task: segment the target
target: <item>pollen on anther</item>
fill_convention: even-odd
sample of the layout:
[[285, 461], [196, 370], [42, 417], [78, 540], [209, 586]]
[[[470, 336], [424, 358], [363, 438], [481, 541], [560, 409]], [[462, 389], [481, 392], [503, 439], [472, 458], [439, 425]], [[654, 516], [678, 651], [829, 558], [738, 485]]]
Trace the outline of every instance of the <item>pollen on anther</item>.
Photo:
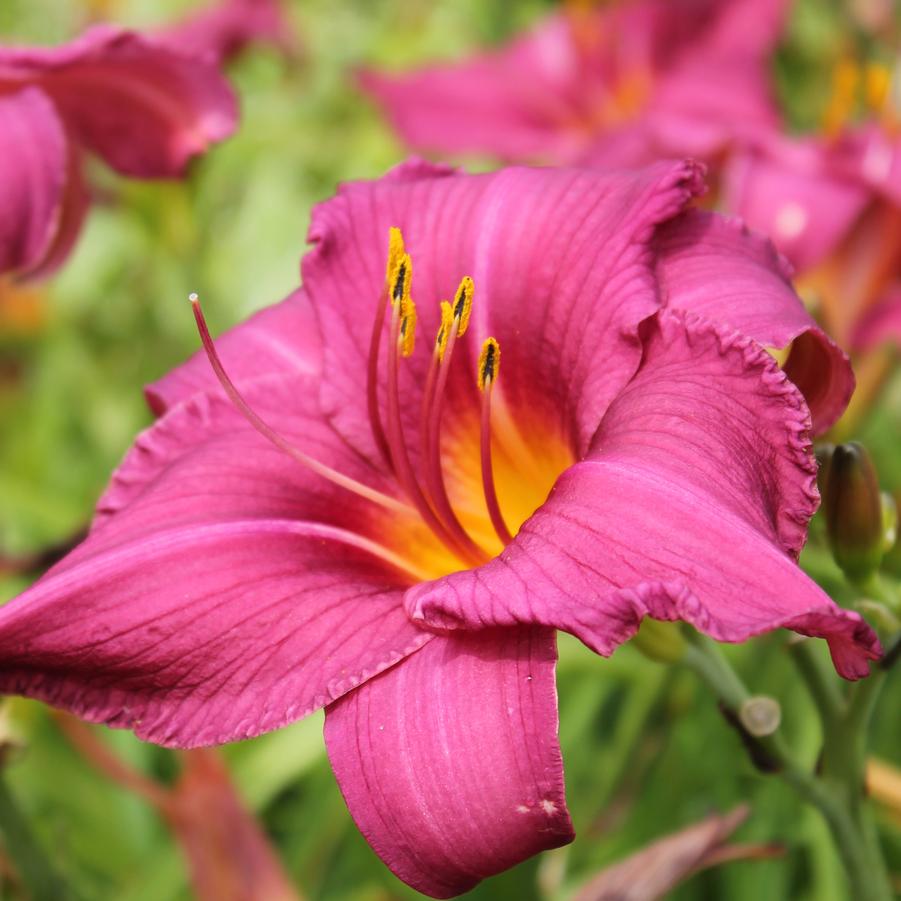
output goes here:
[[458, 337], [462, 337], [465, 333], [469, 323], [473, 301], [474, 289], [474, 284], [471, 277], [467, 276], [462, 279], [455, 296], [453, 307], [453, 316], [458, 322]]
[[402, 357], [408, 357], [412, 354], [415, 343], [415, 334], [417, 318], [417, 314], [415, 304], [412, 299], [408, 299], [404, 306], [405, 308], [402, 312], [402, 317], [400, 325], [400, 349]]
[[453, 309], [451, 304], [445, 300], [440, 302], [441, 320], [435, 343], [435, 352], [439, 361], [443, 360], [448, 341], [453, 318]]
[[410, 297], [412, 278], [412, 262], [410, 254], [404, 253], [396, 269], [396, 274], [391, 291], [391, 298], [393, 303], [398, 306], [402, 315], [404, 315], [404, 306], [410, 302]]
[[398, 268], [406, 253], [403, 237], [400, 229], [396, 227], [389, 227], [389, 245], [386, 270], [386, 282], [390, 288], [394, 286]]
[[499, 344], [495, 338], [489, 337], [484, 342], [479, 356], [477, 377], [479, 390], [484, 390], [492, 384], [497, 378], [499, 369], [500, 353]]
[[864, 74], [864, 94], [867, 107], [871, 110], [877, 111], [883, 108], [888, 99], [892, 80], [892, 74], [886, 66], [876, 63], [871, 63], [866, 66]]

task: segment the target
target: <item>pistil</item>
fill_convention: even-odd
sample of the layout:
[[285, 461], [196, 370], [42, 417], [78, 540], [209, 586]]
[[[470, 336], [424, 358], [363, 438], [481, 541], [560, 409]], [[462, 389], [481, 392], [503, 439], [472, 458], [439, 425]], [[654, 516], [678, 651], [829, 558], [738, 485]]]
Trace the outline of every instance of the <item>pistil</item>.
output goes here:
[[326, 465], [302, 451], [267, 424], [247, 403], [227, 374], [216, 349], [203, 314], [198, 295], [192, 293], [189, 297], [202, 344], [214, 372], [227, 395], [236, 408], [254, 428], [274, 445], [297, 462], [329, 481], [393, 512], [408, 514], [412, 512], [407, 504], [368, 486]]

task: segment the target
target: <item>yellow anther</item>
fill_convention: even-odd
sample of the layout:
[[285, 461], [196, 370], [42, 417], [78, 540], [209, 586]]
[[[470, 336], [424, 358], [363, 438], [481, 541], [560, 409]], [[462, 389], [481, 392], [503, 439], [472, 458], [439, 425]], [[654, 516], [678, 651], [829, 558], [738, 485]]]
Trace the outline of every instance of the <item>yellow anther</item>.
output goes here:
[[441, 322], [437, 334], [435, 344], [435, 352], [439, 361], [443, 360], [453, 319], [453, 309], [451, 304], [445, 300], [440, 302], [441, 318]]
[[474, 287], [473, 281], [470, 276], [465, 276], [462, 280], [455, 296], [453, 307], [453, 316], [458, 322], [458, 337], [462, 337], [465, 333], [469, 323], [473, 301]]
[[478, 362], [478, 386], [480, 390], [486, 390], [498, 377], [500, 357], [500, 349], [497, 340], [490, 336], [483, 343]]
[[864, 84], [864, 97], [867, 108], [872, 111], [881, 111], [887, 103], [892, 81], [892, 75], [889, 69], [884, 65], [872, 62], [867, 64], [865, 71]]
[[832, 91], [823, 116], [823, 128], [827, 134], [833, 136], [837, 135], [848, 122], [854, 112], [856, 104], [861, 78], [861, 69], [857, 62], [849, 58], [840, 61], [834, 68], [832, 78]]
[[389, 227], [389, 244], [386, 271], [386, 281], [389, 291], [393, 289], [396, 281], [397, 271], [401, 261], [406, 253], [403, 237], [400, 229], [396, 227]]
[[397, 308], [402, 318], [406, 315], [406, 307], [411, 301], [412, 267], [412, 261], [409, 253], [404, 253], [401, 258], [395, 270], [395, 276], [390, 288], [392, 305]]
[[412, 353], [414, 348], [417, 317], [416, 306], [412, 299], [408, 298], [406, 302], [402, 307], [402, 316], [400, 326], [400, 352], [403, 357], [409, 357]]

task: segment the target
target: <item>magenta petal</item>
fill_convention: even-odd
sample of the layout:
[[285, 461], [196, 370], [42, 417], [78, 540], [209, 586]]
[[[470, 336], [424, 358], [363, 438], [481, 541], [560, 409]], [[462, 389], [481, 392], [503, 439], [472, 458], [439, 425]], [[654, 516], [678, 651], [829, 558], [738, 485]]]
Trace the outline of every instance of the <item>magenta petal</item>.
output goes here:
[[[278, 374], [317, 375], [320, 369], [321, 348], [318, 325], [304, 289], [298, 289], [283, 301], [259, 311], [247, 320], [216, 339], [217, 350], [232, 381], [239, 385]], [[187, 361], [156, 382], [145, 388], [145, 395], [153, 413], [160, 415], [169, 408], [199, 393], [221, 393], [221, 388], [205, 353], [199, 350]]]
[[565, 801], [562, 762], [557, 737], [557, 705], [555, 683], [556, 643], [551, 629], [517, 628], [438, 638], [398, 665], [356, 689], [326, 709], [325, 736], [330, 760], [353, 818], [373, 848], [397, 876], [422, 893], [438, 898], [449, 898], [540, 851], [569, 843], [574, 836]]
[[568, 157], [585, 141], [585, 135], [565, 127], [566, 120], [574, 117], [572, 93], [581, 73], [581, 63], [566, 18], [557, 16], [498, 51], [481, 53], [459, 63], [433, 65], [411, 73], [390, 75], [368, 70], [361, 75], [361, 86], [378, 100], [407, 144], [415, 148], [450, 153], [478, 151], [492, 153], [504, 159], [519, 161]]
[[834, 146], [824, 140], [791, 140], [771, 135], [735, 153], [726, 166], [723, 189], [727, 208], [737, 213], [752, 227], [768, 235], [797, 268], [805, 270], [819, 263], [834, 250], [863, 211], [872, 194], [861, 180], [852, 178], [836, 169]]
[[663, 312], [649, 326], [642, 369], [611, 406], [596, 435], [592, 453], [561, 476], [547, 501], [523, 526], [511, 545], [496, 559], [482, 568], [413, 587], [404, 600], [412, 617], [436, 628], [478, 627], [534, 622], [570, 631], [605, 656], [634, 634], [642, 617], [686, 621], [720, 641], [738, 641], [781, 627], [827, 638], [837, 670], [851, 680], [868, 675], [867, 661], [879, 655], [879, 640], [857, 613], [840, 609], [794, 562], [817, 500], [814, 463], [808, 437], [809, 415], [801, 397], [768, 355], [751, 341], [698, 320]]
[[229, 60], [253, 42], [263, 41], [289, 48], [288, 25], [284, 20], [278, 0], [217, 0], [213, 4], [193, 13], [183, 20], [157, 33], [156, 37], [169, 45], [190, 53], [205, 55], [220, 64]]
[[856, 129], [849, 131], [836, 142], [834, 156], [836, 165], [846, 177], [855, 182], [862, 182], [894, 205], [901, 205], [901, 138], [895, 129], [888, 129], [875, 122], [869, 122]]
[[43, 277], [52, 274], [68, 258], [77, 240], [88, 211], [90, 202], [90, 193], [84, 179], [82, 153], [75, 143], [69, 141], [66, 181], [54, 237], [44, 256], [38, 264], [27, 272], [28, 277]]
[[233, 132], [238, 114], [234, 94], [214, 63], [129, 32], [107, 26], [97, 26], [69, 44], [54, 48], [5, 48], [0, 51], [0, 83], [32, 83], [41, 87], [53, 100], [70, 131], [120, 173], [140, 177], [178, 176], [190, 159]]
[[[118, 471], [101, 503], [91, 536], [31, 589], [0, 610], [0, 691], [20, 692], [62, 706], [85, 718], [130, 727], [146, 739], [183, 746], [218, 743], [273, 729], [331, 701], [429, 640], [405, 615], [401, 594], [414, 580], [391, 550], [380, 544], [374, 505], [314, 475], [269, 444], [222, 398], [201, 394], [176, 406], [141, 437]], [[258, 382], [246, 392], [248, 402], [288, 438], [360, 480], [374, 475], [316, 414], [314, 382], [295, 377]]]
[[[378, 181], [346, 184], [337, 197], [315, 208], [309, 238], [316, 246], [303, 260], [303, 280], [327, 339], [323, 358], [323, 401], [342, 430], [360, 447], [373, 452], [365, 410], [366, 361], [377, 300], [383, 288], [389, 226], [401, 227], [413, 260], [413, 292], [419, 311], [418, 333], [429, 343], [438, 330], [439, 301], [453, 294], [463, 275], [473, 276], [475, 287], [471, 330], [451, 378], [449, 408], [459, 412], [475, 405], [473, 352], [488, 335], [495, 335], [504, 351], [504, 393], [513, 407], [545, 414], [548, 422], [562, 422], [586, 445], [608, 403], [633, 372], [639, 360], [638, 324], [658, 308], [651, 241], [656, 226], [679, 212], [702, 188], [699, 169], [695, 164], [667, 162], [634, 172], [604, 173], [591, 170], [514, 168], [474, 177], [412, 161]], [[418, 400], [428, 361], [426, 353], [405, 360], [405, 407], [418, 416]]]
[[27, 89], [4, 96], [0, 95], [0, 195], [3, 199], [0, 208], [0, 272], [31, 269], [40, 263], [46, 255], [57, 230], [66, 189], [67, 144], [65, 133], [52, 105], [43, 93], [34, 89]]
[[854, 349], [866, 352], [890, 341], [901, 348], [901, 285], [897, 285], [865, 315], [855, 329], [851, 342]]
[[[386, 513], [380, 507], [328, 481], [286, 455], [258, 433], [223, 395], [199, 393], [176, 405], [139, 437], [113, 476], [98, 505], [92, 529], [92, 543], [76, 549], [66, 560], [80, 560], [88, 550], [93, 553], [165, 528], [248, 519], [284, 519], [322, 522], [379, 540]], [[252, 409], [289, 441], [347, 475], [382, 491], [393, 491], [392, 486], [354, 453], [322, 418], [318, 408], [315, 379], [298, 376], [271, 376], [243, 385], [243, 396]]]
[[766, 239], [749, 231], [741, 222], [694, 210], [660, 228], [655, 239], [659, 254], [657, 270], [665, 303], [668, 308], [685, 310], [747, 335], [765, 346], [781, 348], [796, 340], [785, 370], [805, 396], [811, 410], [815, 435], [824, 431], [833, 424], [846, 407], [854, 387], [854, 378], [847, 355], [822, 331], [808, 313], [789, 283], [790, 271]]
[[184, 747], [223, 743], [278, 728], [333, 700], [429, 640], [408, 622], [387, 567], [338, 530], [303, 522], [254, 520], [172, 529], [87, 558], [49, 576], [0, 611], [0, 692], [25, 694], [66, 709], [87, 720], [133, 729], [139, 737], [159, 743]]

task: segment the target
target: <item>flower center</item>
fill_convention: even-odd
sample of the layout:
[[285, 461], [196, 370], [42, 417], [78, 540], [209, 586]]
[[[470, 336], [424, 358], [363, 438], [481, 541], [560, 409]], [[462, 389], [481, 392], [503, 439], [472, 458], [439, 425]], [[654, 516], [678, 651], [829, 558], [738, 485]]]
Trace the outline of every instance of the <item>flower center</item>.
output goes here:
[[454, 427], [448, 434], [443, 429], [452, 365], [469, 326], [475, 290], [472, 278], [463, 277], [452, 301], [440, 301], [440, 320], [432, 347], [418, 403], [418, 427], [410, 429], [410, 397], [401, 398], [401, 366], [414, 352], [418, 314], [411, 295], [413, 264], [399, 229], [390, 229], [386, 280], [376, 303], [367, 368], [367, 410], [374, 441], [383, 462], [396, 481], [405, 501], [353, 479], [305, 453], [277, 432], [248, 406], [224, 369], [210, 335], [196, 294], [190, 297], [201, 340], [214, 371], [232, 403], [261, 434], [290, 457], [330, 481], [383, 508], [389, 514], [379, 537], [383, 558], [396, 565], [399, 558], [414, 579], [430, 579], [487, 562], [512, 540], [521, 525], [545, 500], [557, 476], [574, 461], [569, 443], [526, 415], [514, 419], [502, 395], [495, 396], [500, 370], [501, 346], [493, 336], [483, 341], [471, 389], [480, 402], [463, 408], [453, 403]]

